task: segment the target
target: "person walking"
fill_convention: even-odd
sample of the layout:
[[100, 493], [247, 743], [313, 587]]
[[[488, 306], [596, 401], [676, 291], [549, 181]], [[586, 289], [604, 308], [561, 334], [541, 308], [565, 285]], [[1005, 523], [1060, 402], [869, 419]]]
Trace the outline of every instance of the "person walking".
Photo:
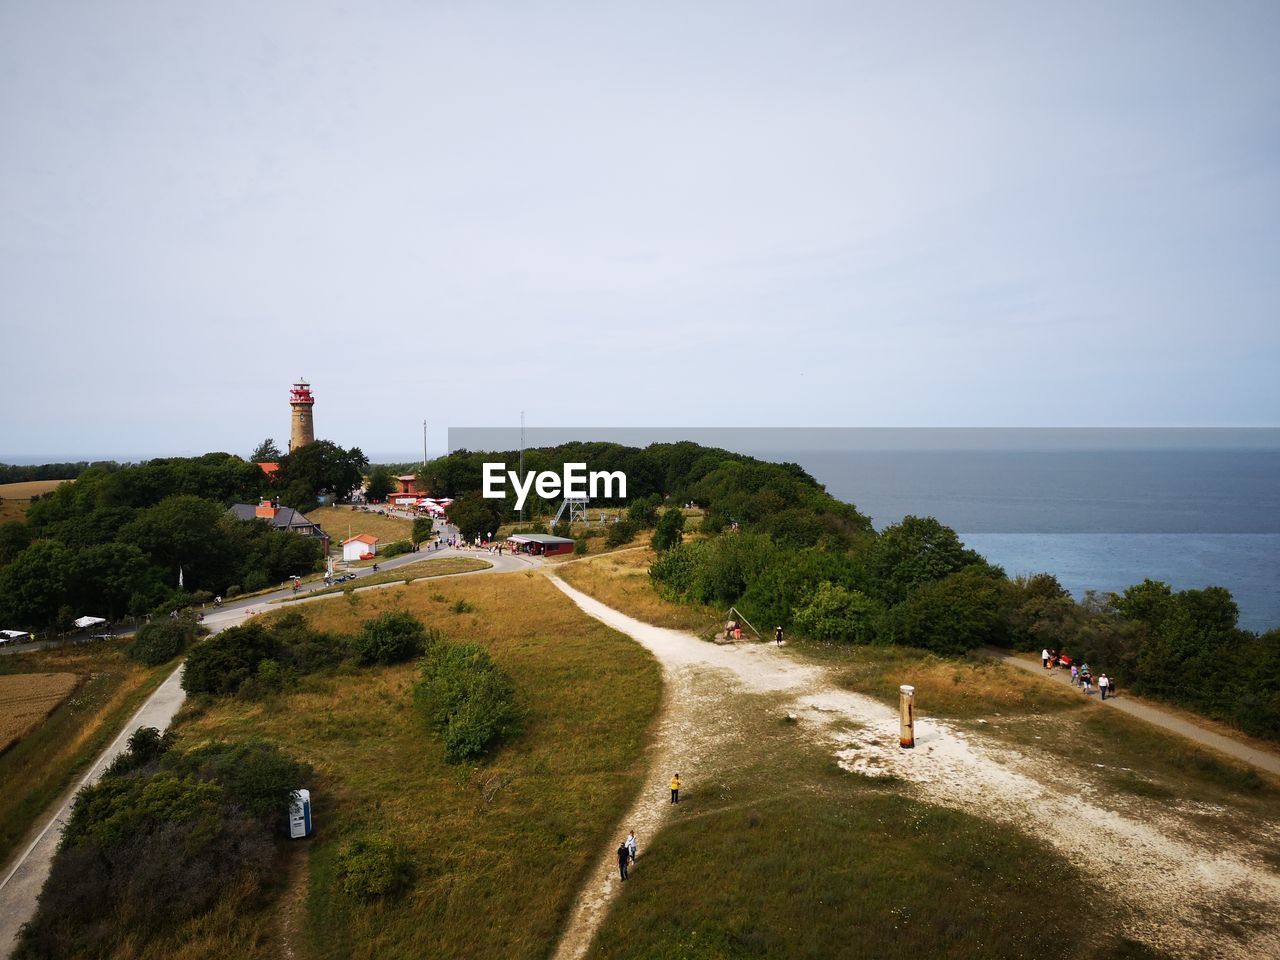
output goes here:
[[626, 842], [627, 850], [628, 848], [630, 862], [634, 864], [637, 858], [637, 843], [633, 828], [629, 833]]
[[678, 773], [673, 775], [670, 783], [671, 795], [671, 804], [678, 804], [679, 800], [680, 778]]
[[621, 880], [625, 882], [628, 878], [629, 851], [625, 842], [620, 844], [616, 852], [619, 866]]
[[1050, 654], [1047, 648], [1043, 648], [1042, 651], [1042, 665], [1045, 670], [1049, 670]]
[[1109, 687], [1109, 678], [1105, 673], [1099, 676], [1098, 685], [1101, 700], [1106, 701]]
[[775, 628], [775, 641], [778, 646], [781, 646], [784, 640], [784, 633], [780, 625]]
[[1071, 681], [1073, 685], [1078, 685], [1080, 675], [1078, 666], [1073, 664], [1071, 667]]

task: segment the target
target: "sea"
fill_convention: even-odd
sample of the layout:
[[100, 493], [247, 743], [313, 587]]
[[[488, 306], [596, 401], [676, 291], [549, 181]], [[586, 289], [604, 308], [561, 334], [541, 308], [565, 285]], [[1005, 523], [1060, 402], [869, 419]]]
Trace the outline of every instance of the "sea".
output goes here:
[[1012, 575], [1050, 572], [1079, 599], [1088, 590], [1117, 592], [1146, 578], [1165, 581], [1177, 590], [1219, 585], [1230, 590], [1239, 608], [1241, 627], [1259, 632], [1280, 627], [1280, 449], [939, 450], [788, 451], [784, 456], [801, 464], [836, 497], [856, 505], [880, 530], [908, 515], [934, 516], [957, 531], [965, 543]]

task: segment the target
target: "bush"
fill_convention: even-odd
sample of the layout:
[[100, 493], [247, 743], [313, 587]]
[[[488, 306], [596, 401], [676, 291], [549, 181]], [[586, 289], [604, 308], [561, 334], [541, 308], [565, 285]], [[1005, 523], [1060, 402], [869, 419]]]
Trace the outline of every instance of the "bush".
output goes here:
[[589, 543], [588, 538], [584, 536], [576, 539], [574, 546], [574, 555], [586, 555], [589, 551]]
[[251, 623], [227, 629], [194, 648], [188, 657], [182, 679], [182, 686], [189, 693], [227, 694], [236, 693], [245, 681], [256, 674], [260, 661], [279, 658], [281, 642], [260, 624]]
[[1007, 636], [1001, 608], [1002, 583], [975, 567], [916, 587], [904, 602], [895, 607], [886, 622], [895, 642], [926, 649], [942, 655], [961, 655], [974, 648], [986, 644], [1003, 645]]
[[382, 558], [390, 558], [412, 552], [414, 551], [413, 543], [408, 540], [401, 540], [390, 543], [386, 547], [381, 549], [379, 555]]
[[451, 609], [454, 614], [461, 614], [474, 612], [476, 607], [465, 599], [459, 599], [452, 604]]
[[360, 631], [352, 641], [352, 652], [360, 665], [401, 663], [420, 655], [425, 649], [428, 635], [422, 623], [407, 612], [390, 611], [363, 623]]
[[514, 685], [507, 675], [492, 660], [484, 648], [474, 644], [439, 644], [424, 661], [421, 678], [414, 686], [414, 702], [429, 725], [444, 734], [445, 761], [456, 763], [482, 755], [496, 742], [515, 733], [519, 724]]
[[629, 520], [624, 520], [610, 525], [606, 537], [606, 546], [611, 547], [620, 547], [630, 542], [635, 536], [638, 531], [636, 526]]
[[794, 618], [796, 626], [813, 638], [861, 644], [868, 644], [875, 641], [883, 609], [878, 603], [860, 592], [824, 581], [813, 592], [796, 612]]
[[553, 535], [568, 538], [572, 538], [572, 527], [568, 520], [563, 520], [554, 525], [551, 530]]
[[646, 529], [654, 526], [657, 522], [659, 498], [656, 494], [639, 499], [630, 504], [627, 511], [626, 518], [637, 529]]
[[653, 548], [658, 554], [681, 544], [685, 520], [683, 513], [677, 508], [672, 507], [664, 511], [658, 523], [651, 541]]
[[337, 862], [337, 873], [343, 892], [364, 901], [399, 895], [409, 888], [413, 881], [412, 865], [405, 851], [400, 847], [383, 838], [372, 837], [351, 841], [339, 855]]
[[98, 783], [80, 790], [34, 918], [22, 931], [16, 957], [37, 958], [151, 954], [146, 947], [179, 924], [208, 911], [225, 898], [249, 902], [269, 877], [276, 847], [270, 838], [275, 826], [284, 824], [289, 795], [311, 771], [266, 744], [213, 744], [186, 754], [153, 729], [142, 729], [132, 736], [126, 762], [117, 762]]
[[177, 618], [166, 618], [144, 625], [126, 649], [126, 655], [131, 659], [149, 666], [156, 666], [167, 662], [185, 650], [190, 643], [204, 631], [191, 614], [184, 614]]

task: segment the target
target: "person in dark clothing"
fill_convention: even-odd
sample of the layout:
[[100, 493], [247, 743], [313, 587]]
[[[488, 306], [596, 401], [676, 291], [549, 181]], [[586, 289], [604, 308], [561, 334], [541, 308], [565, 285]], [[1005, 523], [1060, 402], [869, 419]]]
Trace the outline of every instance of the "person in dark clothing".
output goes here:
[[617, 857], [621, 880], [624, 881], [628, 879], [628, 866], [630, 859], [630, 852], [625, 842], [622, 842], [617, 850]]
[[780, 625], [775, 628], [775, 640], [777, 645], [782, 645], [784, 638], [784, 633]]

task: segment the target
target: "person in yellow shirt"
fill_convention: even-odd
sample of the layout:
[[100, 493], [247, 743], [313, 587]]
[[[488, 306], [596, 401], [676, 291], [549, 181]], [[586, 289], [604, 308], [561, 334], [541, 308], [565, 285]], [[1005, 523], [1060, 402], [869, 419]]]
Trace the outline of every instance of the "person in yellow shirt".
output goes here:
[[670, 783], [671, 793], [671, 803], [676, 805], [679, 801], [680, 778], [677, 772], [672, 778]]

